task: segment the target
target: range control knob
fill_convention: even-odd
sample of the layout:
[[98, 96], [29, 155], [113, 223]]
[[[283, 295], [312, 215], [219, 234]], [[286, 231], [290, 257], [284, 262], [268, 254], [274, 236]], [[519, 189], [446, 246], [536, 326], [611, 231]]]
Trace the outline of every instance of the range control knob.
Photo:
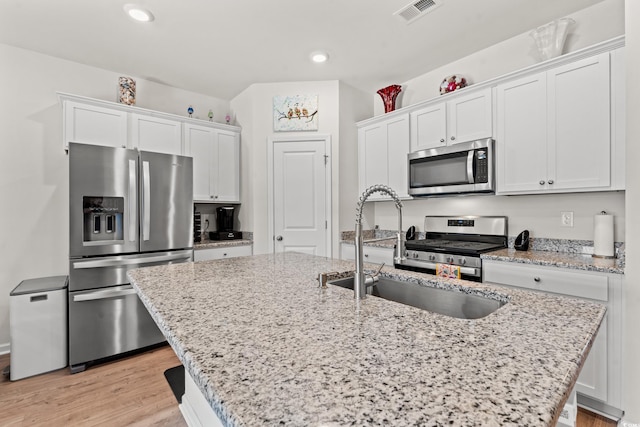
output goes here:
[[419, 254], [416, 252], [413, 253], [413, 258], [417, 259], [418, 257], [419, 259]]
[[429, 260], [434, 261], [436, 259], [435, 255], [429, 255]]
[[454, 262], [454, 257], [448, 257], [447, 260], [447, 262], [452, 263]]
[[465, 265], [467, 261], [466, 260], [465, 258], [459, 258], [458, 261], [459, 264], [464, 265]]

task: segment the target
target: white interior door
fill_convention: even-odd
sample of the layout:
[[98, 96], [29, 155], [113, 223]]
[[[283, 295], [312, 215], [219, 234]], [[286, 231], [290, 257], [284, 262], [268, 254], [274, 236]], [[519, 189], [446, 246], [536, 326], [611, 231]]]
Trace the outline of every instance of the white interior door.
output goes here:
[[329, 239], [328, 198], [329, 190], [327, 180], [329, 172], [326, 140], [273, 141], [273, 206], [274, 252], [294, 251], [327, 257], [330, 252], [328, 243]]

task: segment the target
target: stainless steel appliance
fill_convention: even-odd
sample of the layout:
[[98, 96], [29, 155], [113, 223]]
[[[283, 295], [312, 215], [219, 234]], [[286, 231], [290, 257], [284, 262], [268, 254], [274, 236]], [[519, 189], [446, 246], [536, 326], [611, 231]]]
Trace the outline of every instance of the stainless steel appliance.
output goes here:
[[495, 189], [494, 168], [494, 140], [487, 139], [419, 151], [408, 155], [409, 194], [415, 196], [423, 196], [468, 193], [493, 193]]
[[234, 230], [235, 218], [235, 207], [232, 206], [216, 207], [216, 219], [217, 231], [213, 232], [210, 232], [210, 239], [215, 240], [223, 240], [242, 239], [242, 232]]
[[162, 342], [164, 338], [126, 278], [126, 270], [147, 266], [192, 261], [193, 235], [192, 158], [125, 149], [69, 143], [70, 264], [69, 269], [69, 363], [72, 373], [84, 370], [87, 363]]
[[507, 247], [507, 217], [501, 216], [425, 216], [425, 238], [405, 242], [405, 259], [395, 263], [396, 268], [418, 271], [436, 275], [439, 265], [459, 267], [460, 274], [462, 279], [480, 282], [482, 278], [482, 262], [480, 257], [482, 253]]

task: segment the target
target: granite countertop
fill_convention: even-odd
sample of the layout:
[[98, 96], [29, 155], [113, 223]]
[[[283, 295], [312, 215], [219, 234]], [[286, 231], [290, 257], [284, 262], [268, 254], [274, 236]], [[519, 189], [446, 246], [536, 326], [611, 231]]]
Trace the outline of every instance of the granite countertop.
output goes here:
[[224, 247], [241, 246], [245, 246], [252, 245], [254, 241], [247, 239], [221, 240], [210, 240], [206, 239], [198, 243], [194, 243], [194, 250], [203, 249], [208, 249]]
[[545, 251], [517, 251], [513, 249], [503, 249], [486, 253], [481, 255], [482, 260], [483, 259], [537, 265], [557, 267], [579, 270], [595, 271], [605, 273], [624, 274], [624, 262], [619, 259], [611, 259], [595, 258], [590, 255], [573, 253]]
[[[395, 248], [397, 242], [397, 238], [372, 238], [363, 240], [363, 245], [368, 246], [386, 248], [391, 248], [391, 249]], [[341, 242], [351, 244], [355, 244], [355, 240], [344, 240]]]
[[360, 301], [354, 300], [352, 291], [334, 285], [319, 289], [316, 277], [319, 272], [350, 272], [354, 263], [290, 252], [285, 253], [144, 268], [128, 272], [132, 285], [215, 413], [228, 426], [289, 425], [296, 426], [381, 425], [470, 426], [474, 425], [553, 426], [570, 392], [605, 313], [604, 306], [587, 301], [416, 273], [384, 267], [383, 276], [408, 279], [417, 284], [488, 296], [509, 302], [489, 316], [475, 320], [456, 319], [373, 297]]

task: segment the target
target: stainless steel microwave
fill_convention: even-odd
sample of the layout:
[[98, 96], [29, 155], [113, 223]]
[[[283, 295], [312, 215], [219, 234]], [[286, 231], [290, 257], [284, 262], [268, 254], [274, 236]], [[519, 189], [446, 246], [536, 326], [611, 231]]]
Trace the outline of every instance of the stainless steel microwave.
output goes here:
[[495, 189], [494, 168], [494, 141], [490, 139], [485, 139], [419, 151], [408, 154], [409, 194], [415, 196], [421, 196], [468, 193], [493, 193]]

